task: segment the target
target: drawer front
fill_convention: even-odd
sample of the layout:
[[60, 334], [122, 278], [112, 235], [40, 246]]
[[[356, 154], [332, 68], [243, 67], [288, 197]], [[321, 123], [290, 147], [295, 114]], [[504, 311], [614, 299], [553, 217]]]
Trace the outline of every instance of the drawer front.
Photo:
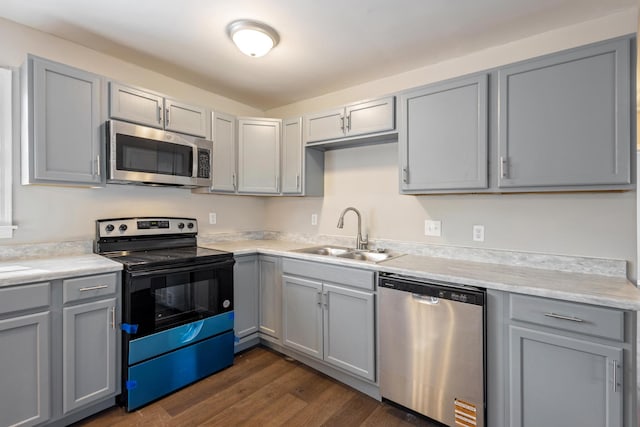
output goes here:
[[284, 258], [283, 261], [283, 273], [287, 274], [312, 278], [325, 282], [330, 282], [344, 284], [358, 288], [370, 290], [374, 290], [374, 283], [375, 273], [372, 271], [332, 265], [319, 262], [310, 262]]
[[18, 311], [49, 306], [50, 302], [50, 282], [46, 282], [37, 284], [23, 285], [7, 288], [0, 288], [0, 314], [5, 314]]
[[63, 303], [85, 299], [105, 295], [110, 295], [116, 293], [116, 273], [108, 274], [85, 277], [69, 279], [63, 280]]
[[577, 303], [529, 296], [511, 294], [510, 299], [510, 320], [517, 320], [588, 335], [619, 341], [624, 341], [624, 311], [615, 309], [581, 304]]

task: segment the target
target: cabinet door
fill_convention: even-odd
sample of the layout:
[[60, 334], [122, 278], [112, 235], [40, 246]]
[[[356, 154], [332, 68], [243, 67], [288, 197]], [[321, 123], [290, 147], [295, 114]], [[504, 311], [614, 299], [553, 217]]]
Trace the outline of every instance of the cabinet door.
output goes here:
[[334, 285], [324, 284], [323, 297], [325, 307], [324, 326], [324, 359], [328, 362], [343, 369], [372, 381], [375, 381], [375, 352], [374, 295], [370, 292], [365, 292]]
[[488, 188], [487, 160], [488, 117], [487, 112], [487, 75], [483, 74], [441, 84], [432, 85], [402, 95], [400, 99], [401, 117], [399, 140], [401, 179], [401, 190], [406, 192], [441, 190], [477, 189]]
[[100, 76], [57, 63], [36, 58], [29, 58], [30, 77], [28, 107], [33, 113], [29, 127], [30, 131], [28, 146], [26, 150], [29, 156], [29, 173], [24, 175], [26, 183], [65, 183], [94, 185], [104, 182], [101, 162], [102, 132], [102, 105], [101, 101], [102, 83]]
[[622, 425], [622, 377], [623, 349], [513, 326], [509, 326], [510, 348], [509, 365], [511, 406], [510, 413], [510, 427], [564, 426], [601, 427], [614, 427]]
[[286, 194], [302, 194], [302, 188], [303, 151], [302, 140], [302, 118], [294, 118], [283, 121], [283, 142], [282, 146], [283, 150], [282, 159], [283, 159], [282, 170], [282, 192]]
[[344, 109], [343, 107], [319, 113], [310, 114], [305, 116], [305, 139], [306, 143], [342, 138], [345, 136]]
[[258, 332], [259, 320], [259, 281], [258, 260], [257, 256], [235, 257], [236, 262], [234, 266], [234, 328], [236, 337], [241, 338]]
[[260, 320], [259, 331], [276, 339], [281, 339], [282, 308], [281, 307], [282, 292], [281, 283], [281, 261], [279, 257], [259, 256], [259, 263], [260, 301]]
[[499, 162], [500, 168], [499, 187], [540, 187], [630, 184], [630, 40], [618, 40], [499, 69]]
[[236, 156], [235, 117], [230, 115], [214, 112], [212, 115], [213, 127], [212, 131], [213, 137], [213, 180], [212, 191], [236, 192]]
[[275, 194], [279, 193], [280, 163], [280, 120], [238, 119], [238, 150], [239, 154], [238, 169], [238, 192], [253, 193]]
[[117, 313], [116, 298], [102, 300], [63, 308], [62, 318], [63, 326], [63, 411], [65, 413], [103, 398], [116, 392], [116, 317]]
[[284, 275], [283, 280], [283, 345], [293, 348], [308, 355], [319, 359], [323, 359], [323, 330], [322, 283], [315, 281]]
[[345, 118], [345, 126], [347, 136], [353, 136], [371, 133], [389, 131], [395, 129], [395, 97], [392, 96], [384, 98], [352, 105], [346, 107]]
[[110, 82], [110, 97], [109, 114], [111, 118], [137, 123], [148, 126], [162, 129], [164, 126], [164, 120], [163, 97], [158, 95], [123, 85], [114, 82]]
[[50, 312], [44, 312], [0, 321], [0, 396], [0, 426], [30, 426], [40, 424], [50, 418], [50, 358]]
[[206, 109], [182, 103], [172, 99], [165, 98], [165, 129], [168, 130], [196, 136], [203, 138], [209, 138], [209, 133], [207, 129], [208, 118], [208, 114]]

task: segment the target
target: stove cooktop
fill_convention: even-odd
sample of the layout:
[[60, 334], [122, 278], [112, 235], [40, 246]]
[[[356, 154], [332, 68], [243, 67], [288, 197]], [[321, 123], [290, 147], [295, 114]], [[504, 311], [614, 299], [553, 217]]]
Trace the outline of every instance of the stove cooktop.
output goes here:
[[139, 251], [121, 251], [102, 253], [102, 255], [123, 264], [126, 270], [132, 271], [133, 270], [148, 269], [157, 267], [183, 265], [195, 265], [218, 261], [232, 258], [233, 254], [229, 252], [198, 247], [180, 247], [182, 248], [158, 249]]

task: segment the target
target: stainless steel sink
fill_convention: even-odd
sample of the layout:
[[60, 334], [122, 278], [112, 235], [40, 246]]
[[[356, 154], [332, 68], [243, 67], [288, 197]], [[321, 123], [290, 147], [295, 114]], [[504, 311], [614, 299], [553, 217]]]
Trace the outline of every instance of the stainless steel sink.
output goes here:
[[312, 247], [295, 250], [293, 252], [312, 254], [325, 256], [329, 256], [366, 262], [376, 263], [402, 256], [402, 254], [385, 250], [359, 250], [351, 248], [332, 246], [315, 246], [317, 247]]
[[319, 255], [332, 256], [340, 256], [349, 252], [351, 249], [343, 247], [325, 246], [318, 246], [316, 247], [312, 247], [295, 250], [294, 252], [306, 253]]
[[387, 252], [365, 251], [353, 251], [338, 255], [338, 257], [376, 263], [400, 256], [402, 254], [398, 254]]

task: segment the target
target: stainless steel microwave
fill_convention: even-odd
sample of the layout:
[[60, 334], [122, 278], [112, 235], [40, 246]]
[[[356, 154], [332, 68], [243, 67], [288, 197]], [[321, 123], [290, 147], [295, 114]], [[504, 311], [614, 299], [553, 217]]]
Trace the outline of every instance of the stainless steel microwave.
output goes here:
[[203, 186], [208, 187], [212, 185], [212, 156], [213, 142], [203, 139], [119, 121], [115, 120], [109, 120], [106, 125], [107, 133], [107, 160], [108, 176], [107, 183], [117, 183], [178, 186], [190, 188]]

